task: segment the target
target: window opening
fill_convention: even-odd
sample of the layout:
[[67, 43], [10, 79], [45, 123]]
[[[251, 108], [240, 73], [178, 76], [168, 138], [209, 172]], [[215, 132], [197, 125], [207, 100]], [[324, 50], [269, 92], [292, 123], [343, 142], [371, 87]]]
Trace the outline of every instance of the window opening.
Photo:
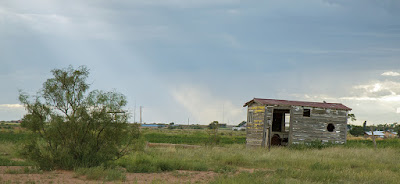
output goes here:
[[289, 116], [290, 117], [290, 110], [286, 109], [274, 109], [273, 113], [272, 128], [272, 132], [283, 132], [285, 131], [286, 121], [290, 122], [290, 118], [285, 118], [287, 113]]
[[249, 112], [248, 118], [248, 122], [251, 123], [253, 123], [253, 112]]
[[304, 109], [303, 112], [303, 116], [306, 117], [310, 117], [311, 111], [311, 109]]
[[290, 113], [285, 113], [285, 117], [284, 115], [285, 121], [285, 131], [289, 131], [290, 127]]
[[331, 123], [329, 123], [327, 127], [327, 129], [329, 132], [333, 132], [335, 128], [335, 126]]

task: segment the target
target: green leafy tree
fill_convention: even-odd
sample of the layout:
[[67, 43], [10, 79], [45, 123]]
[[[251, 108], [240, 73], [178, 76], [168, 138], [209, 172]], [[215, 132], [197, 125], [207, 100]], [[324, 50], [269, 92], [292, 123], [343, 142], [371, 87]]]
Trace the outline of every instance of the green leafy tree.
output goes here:
[[243, 121], [236, 126], [237, 127], [241, 127], [245, 125], [246, 123], [246, 121]]
[[357, 120], [354, 114], [348, 114], [348, 118], [352, 121], [356, 121]]
[[219, 124], [219, 122], [218, 121], [214, 121], [208, 125], [208, 131], [207, 131], [209, 135], [209, 139], [208, 144], [213, 145], [219, 144], [220, 142], [220, 138], [218, 134]]
[[209, 130], [210, 129], [217, 130], [219, 127], [219, 122], [218, 121], [214, 121], [208, 125]]
[[84, 66], [75, 69], [71, 66], [67, 67], [69, 68], [52, 70], [53, 77], [49, 79], [43, 84], [43, 88], [33, 98], [20, 91], [19, 99], [24, 105], [28, 113], [23, 117], [21, 125], [31, 131], [32, 135], [28, 142], [26, 142], [23, 148], [23, 152], [26, 157], [38, 163], [42, 169], [50, 169], [54, 168], [71, 169], [78, 167], [89, 167], [96, 166], [111, 160], [119, 158], [129, 152], [132, 148], [131, 144], [139, 138], [139, 130], [137, 125], [128, 124], [128, 114], [124, 113], [123, 108], [127, 103], [126, 97], [118, 92], [105, 92], [97, 90], [88, 92], [90, 86], [86, 81], [90, 71]]
[[361, 126], [352, 126], [350, 131], [349, 132], [351, 135], [359, 137], [357, 136], [363, 136], [364, 134], [364, 128]]

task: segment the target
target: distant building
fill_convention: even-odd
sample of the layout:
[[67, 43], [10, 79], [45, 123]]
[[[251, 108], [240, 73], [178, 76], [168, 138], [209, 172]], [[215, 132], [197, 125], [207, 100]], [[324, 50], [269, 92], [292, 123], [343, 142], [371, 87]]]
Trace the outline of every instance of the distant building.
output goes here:
[[160, 124], [141, 124], [140, 126], [144, 128], [161, 128], [166, 127], [166, 125]]
[[[374, 136], [377, 138], [395, 138], [397, 137], [397, 133], [396, 132], [384, 131], [373, 131]], [[367, 137], [372, 137], [372, 132], [370, 131], [366, 132], [365, 132], [364, 136]]]
[[227, 124], [221, 124], [223, 123], [217, 125], [219, 126], [217, 127], [222, 128], [226, 128], [227, 126]]
[[385, 138], [394, 138], [398, 137], [398, 136], [397, 132], [385, 131], [384, 134], [385, 134]]
[[364, 135], [366, 137], [371, 137], [373, 136], [377, 138], [385, 138], [385, 136], [384, 131], [372, 131], [374, 132], [369, 131], [367, 132], [365, 132]]
[[242, 124], [244, 125], [232, 127], [232, 130], [237, 131], [241, 131], [246, 130], [246, 127], [247, 123]]

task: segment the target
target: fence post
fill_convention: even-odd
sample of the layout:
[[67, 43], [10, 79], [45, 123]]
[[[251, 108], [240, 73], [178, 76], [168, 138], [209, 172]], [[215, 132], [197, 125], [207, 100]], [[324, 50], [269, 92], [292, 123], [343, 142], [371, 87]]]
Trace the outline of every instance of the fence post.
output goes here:
[[370, 127], [371, 132], [374, 145], [374, 149], [378, 149], [377, 148], [376, 142], [374, 134], [372, 127]]

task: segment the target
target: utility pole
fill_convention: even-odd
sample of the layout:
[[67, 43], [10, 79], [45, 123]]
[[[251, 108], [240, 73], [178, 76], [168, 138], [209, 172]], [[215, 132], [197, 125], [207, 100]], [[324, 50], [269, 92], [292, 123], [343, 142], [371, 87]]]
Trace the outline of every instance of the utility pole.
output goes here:
[[374, 147], [375, 151], [377, 148], [376, 142], [375, 138], [374, 131], [371, 125], [370, 128], [370, 129], [372, 136]]
[[225, 123], [224, 122], [224, 105], [223, 103], [222, 114], [222, 120], [221, 124]]
[[189, 124], [190, 120], [189, 122], [189, 116], [188, 119], [188, 126]]
[[136, 101], [135, 99], [134, 110], [134, 123], [136, 123]]
[[140, 124], [142, 124], [142, 106], [140, 106]]

